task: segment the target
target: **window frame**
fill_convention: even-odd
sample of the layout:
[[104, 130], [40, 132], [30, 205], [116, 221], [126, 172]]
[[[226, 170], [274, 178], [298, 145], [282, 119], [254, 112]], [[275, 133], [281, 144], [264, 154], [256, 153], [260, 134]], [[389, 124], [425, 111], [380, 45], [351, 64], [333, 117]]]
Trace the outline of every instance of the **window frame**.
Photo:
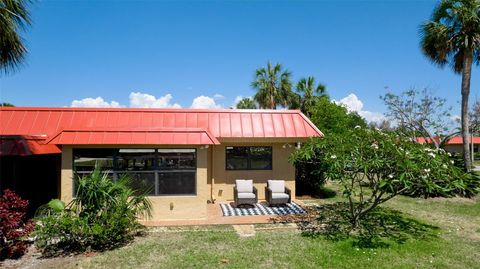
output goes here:
[[[273, 170], [273, 147], [271, 146], [226, 146], [225, 149], [225, 170], [228, 171], [269, 171]], [[228, 149], [229, 147], [234, 148], [248, 148], [247, 155], [247, 167], [246, 169], [242, 169], [228, 168]], [[269, 162], [270, 160], [270, 166], [271, 167], [262, 169], [258, 168], [251, 168], [251, 148], [256, 148], [254, 147], [263, 148], [269, 148], [271, 152]]]
[[[156, 197], [179, 196], [197, 196], [198, 194], [197, 186], [198, 182], [198, 172], [197, 174], [198, 166], [198, 152], [197, 148], [72, 148], [72, 171], [74, 175], [72, 179], [73, 183], [72, 186], [72, 197], [76, 197], [75, 188], [75, 180], [77, 180], [76, 176], [91, 174], [92, 171], [76, 171], [75, 162], [75, 150], [95, 150], [99, 149], [104, 150], [111, 150], [113, 153], [113, 157], [112, 161], [113, 165], [113, 170], [106, 170], [102, 172], [108, 172], [111, 176], [112, 180], [117, 180], [122, 174], [129, 173], [153, 173], [155, 178], [154, 185], [155, 187], [154, 194], [148, 194], [147, 197]], [[125, 149], [154, 150], [154, 163], [153, 170], [140, 170], [136, 171], [118, 170], [118, 159], [119, 155], [118, 153], [120, 149]], [[159, 173], [174, 173], [176, 172], [181, 173], [182, 171], [191, 173], [194, 172], [193, 193], [183, 194], [160, 194], [159, 185]], [[194, 154], [194, 169], [178, 169], [170, 170], [166, 169], [162, 170], [158, 164], [159, 158], [159, 150], [192, 150]]]

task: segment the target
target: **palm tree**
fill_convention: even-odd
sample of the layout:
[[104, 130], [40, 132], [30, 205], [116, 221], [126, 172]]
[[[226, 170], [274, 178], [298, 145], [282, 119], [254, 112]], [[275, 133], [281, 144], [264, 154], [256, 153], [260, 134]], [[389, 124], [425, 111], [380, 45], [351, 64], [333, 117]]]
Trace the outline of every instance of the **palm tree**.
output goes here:
[[296, 91], [298, 95], [299, 105], [300, 110], [308, 117], [310, 117], [310, 108], [314, 106], [319, 96], [326, 96], [326, 86], [320, 83], [317, 85], [315, 85], [315, 79], [312, 75], [307, 78], [303, 78], [299, 80], [296, 86]]
[[263, 67], [256, 70], [255, 75], [255, 79], [251, 84], [253, 88], [257, 90], [257, 92], [254, 97], [254, 100], [259, 104], [260, 108], [276, 109], [277, 105], [288, 107], [289, 105], [289, 101], [292, 95], [292, 84], [290, 79], [291, 73], [287, 70], [283, 71], [281, 65], [277, 63], [274, 67], [268, 61], [267, 67]]
[[21, 31], [31, 24], [30, 17], [27, 7], [31, 0], [0, 0], [0, 72], [6, 73], [13, 72], [23, 60], [27, 52], [27, 50], [19, 33]]
[[243, 98], [236, 104], [236, 108], [239, 109], [257, 109], [257, 105], [253, 99], [251, 98]]
[[469, 146], [468, 107], [470, 89], [471, 71], [473, 63], [478, 65], [480, 61], [480, 0], [442, 0], [436, 7], [433, 13], [431, 20], [424, 23], [421, 27], [421, 46], [424, 54], [434, 63], [442, 67], [449, 65], [453, 68], [454, 72], [462, 75], [461, 94], [462, 98], [461, 107], [461, 119], [463, 142], [464, 159], [466, 171], [471, 171], [471, 162]]

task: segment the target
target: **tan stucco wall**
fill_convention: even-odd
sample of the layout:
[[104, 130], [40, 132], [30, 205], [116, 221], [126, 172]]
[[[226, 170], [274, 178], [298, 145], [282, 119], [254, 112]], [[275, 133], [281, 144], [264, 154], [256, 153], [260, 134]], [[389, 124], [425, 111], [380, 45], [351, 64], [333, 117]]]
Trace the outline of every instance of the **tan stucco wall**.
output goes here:
[[[282, 148], [285, 143], [234, 143], [230, 142], [213, 147], [213, 167], [212, 171], [214, 183], [213, 193], [217, 201], [231, 201], [234, 199], [233, 194], [233, 189], [236, 179], [253, 179], [254, 184], [258, 191], [258, 198], [262, 200], [265, 199], [265, 187], [269, 179], [286, 180], [286, 186], [292, 190], [292, 199], [295, 199], [295, 167], [288, 162], [288, 157], [294, 150], [294, 144], [290, 143], [291, 147]], [[226, 146], [272, 146], [272, 170], [245, 170], [233, 171], [225, 169], [225, 156]]]
[[453, 153], [463, 153], [463, 146], [461, 145], [447, 145], [443, 148], [447, 151]]
[[72, 200], [73, 188], [73, 161], [72, 148], [70, 147], [63, 146], [62, 149], [61, 172], [60, 195], [60, 199], [66, 203], [68, 203]]
[[[183, 147], [177, 146], [154, 146], [146, 147], [134, 146], [114, 146], [117, 148], [197, 148], [197, 195], [185, 196], [149, 196], [153, 208], [151, 221], [168, 220], [186, 220], [205, 219], [207, 215], [207, 204], [210, 194], [207, 183], [208, 155], [208, 150], [192, 146]], [[71, 201], [72, 197], [72, 189], [73, 185], [72, 174], [72, 147], [63, 147], [62, 152], [61, 190], [60, 195], [61, 200], [67, 202]], [[75, 148], [83, 147], [94, 148], [93, 146], [75, 146]]]
[[[463, 145], [459, 144], [454, 144], [456, 145], [447, 145], [443, 148], [447, 151], [453, 153], [463, 153]], [[475, 153], [479, 153], [480, 151], [480, 146], [479, 144], [475, 144], [473, 150]], [[471, 144], [470, 147], [471, 149]]]
[[[258, 192], [259, 199], [265, 199], [265, 187], [268, 179], [280, 179], [286, 181], [286, 186], [292, 190], [292, 199], [295, 199], [295, 169], [288, 161], [288, 157], [294, 150], [293, 143], [290, 143], [291, 147], [282, 148], [285, 143], [257, 142], [259, 143], [233, 142], [225, 142], [225, 144], [214, 146], [210, 146], [207, 150], [202, 147], [188, 146], [130, 146], [115, 145], [110, 147], [119, 148], [197, 148], [197, 195], [187, 196], [149, 196], [153, 209], [151, 221], [172, 220], [199, 220], [207, 218], [207, 201], [211, 199], [211, 187], [212, 177], [214, 182], [213, 193], [217, 201], [233, 201], [233, 187], [235, 183], [235, 179], [253, 179]], [[259, 170], [229, 171], [225, 170], [225, 146], [272, 146], [272, 170]], [[67, 203], [72, 200], [73, 176], [72, 146], [64, 146], [62, 150], [62, 160], [60, 190], [60, 199]], [[76, 148], [105, 148], [108, 146], [73, 146]]]

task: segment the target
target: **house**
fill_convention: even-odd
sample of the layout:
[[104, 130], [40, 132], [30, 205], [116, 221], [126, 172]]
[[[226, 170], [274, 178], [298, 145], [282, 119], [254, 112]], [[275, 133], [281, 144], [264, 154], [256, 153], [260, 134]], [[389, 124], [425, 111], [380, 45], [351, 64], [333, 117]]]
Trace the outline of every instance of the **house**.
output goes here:
[[[463, 140], [462, 136], [456, 136], [448, 140], [444, 147], [445, 150], [452, 153], [463, 153]], [[470, 142], [469, 140], [470, 148], [474, 150], [472, 152], [476, 153], [480, 153], [480, 137], [477, 137], [473, 136], [471, 141]]]
[[153, 220], [198, 220], [207, 218], [207, 202], [232, 201], [235, 179], [253, 179], [258, 190], [259, 199], [265, 199], [264, 187], [268, 179], [283, 179], [295, 195], [295, 169], [288, 161], [288, 157], [299, 144], [311, 137], [324, 135], [304, 114], [296, 110], [243, 110], [221, 109], [214, 110], [180, 109], [80, 108], [59, 108], [5, 107], [0, 109], [0, 125], [1, 189], [12, 188], [38, 206], [56, 197], [66, 202], [71, 200], [75, 192], [74, 175], [81, 176], [90, 173], [96, 165], [109, 172], [114, 179], [126, 173], [134, 179], [133, 186], [148, 192], [153, 206]]
[[[444, 149], [449, 152], [454, 153], [463, 153], [463, 140], [462, 136], [454, 136], [447, 141], [444, 146]], [[474, 153], [480, 153], [480, 137], [476, 136], [473, 136], [471, 141], [469, 141], [470, 146]], [[432, 141], [430, 138], [418, 137], [417, 142], [421, 144], [427, 143], [431, 143]], [[437, 141], [441, 140], [439, 138], [435, 138], [436, 142]]]

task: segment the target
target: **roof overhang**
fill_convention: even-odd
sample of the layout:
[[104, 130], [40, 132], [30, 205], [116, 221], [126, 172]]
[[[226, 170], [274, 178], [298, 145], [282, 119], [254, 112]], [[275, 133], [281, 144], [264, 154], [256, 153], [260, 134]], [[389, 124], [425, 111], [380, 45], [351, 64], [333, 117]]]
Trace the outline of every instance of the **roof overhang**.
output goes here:
[[57, 154], [61, 153], [61, 149], [57, 146], [53, 144], [45, 144], [45, 136], [34, 136], [12, 135], [7, 136], [0, 136], [0, 156], [25, 156], [43, 154]]
[[65, 129], [57, 133], [48, 140], [46, 144], [63, 145], [217, 145], [221, 143], [207, 130], [199, 128], [141, 128], [137, 129], [133, 128], [89, 128], [87, 129]]

